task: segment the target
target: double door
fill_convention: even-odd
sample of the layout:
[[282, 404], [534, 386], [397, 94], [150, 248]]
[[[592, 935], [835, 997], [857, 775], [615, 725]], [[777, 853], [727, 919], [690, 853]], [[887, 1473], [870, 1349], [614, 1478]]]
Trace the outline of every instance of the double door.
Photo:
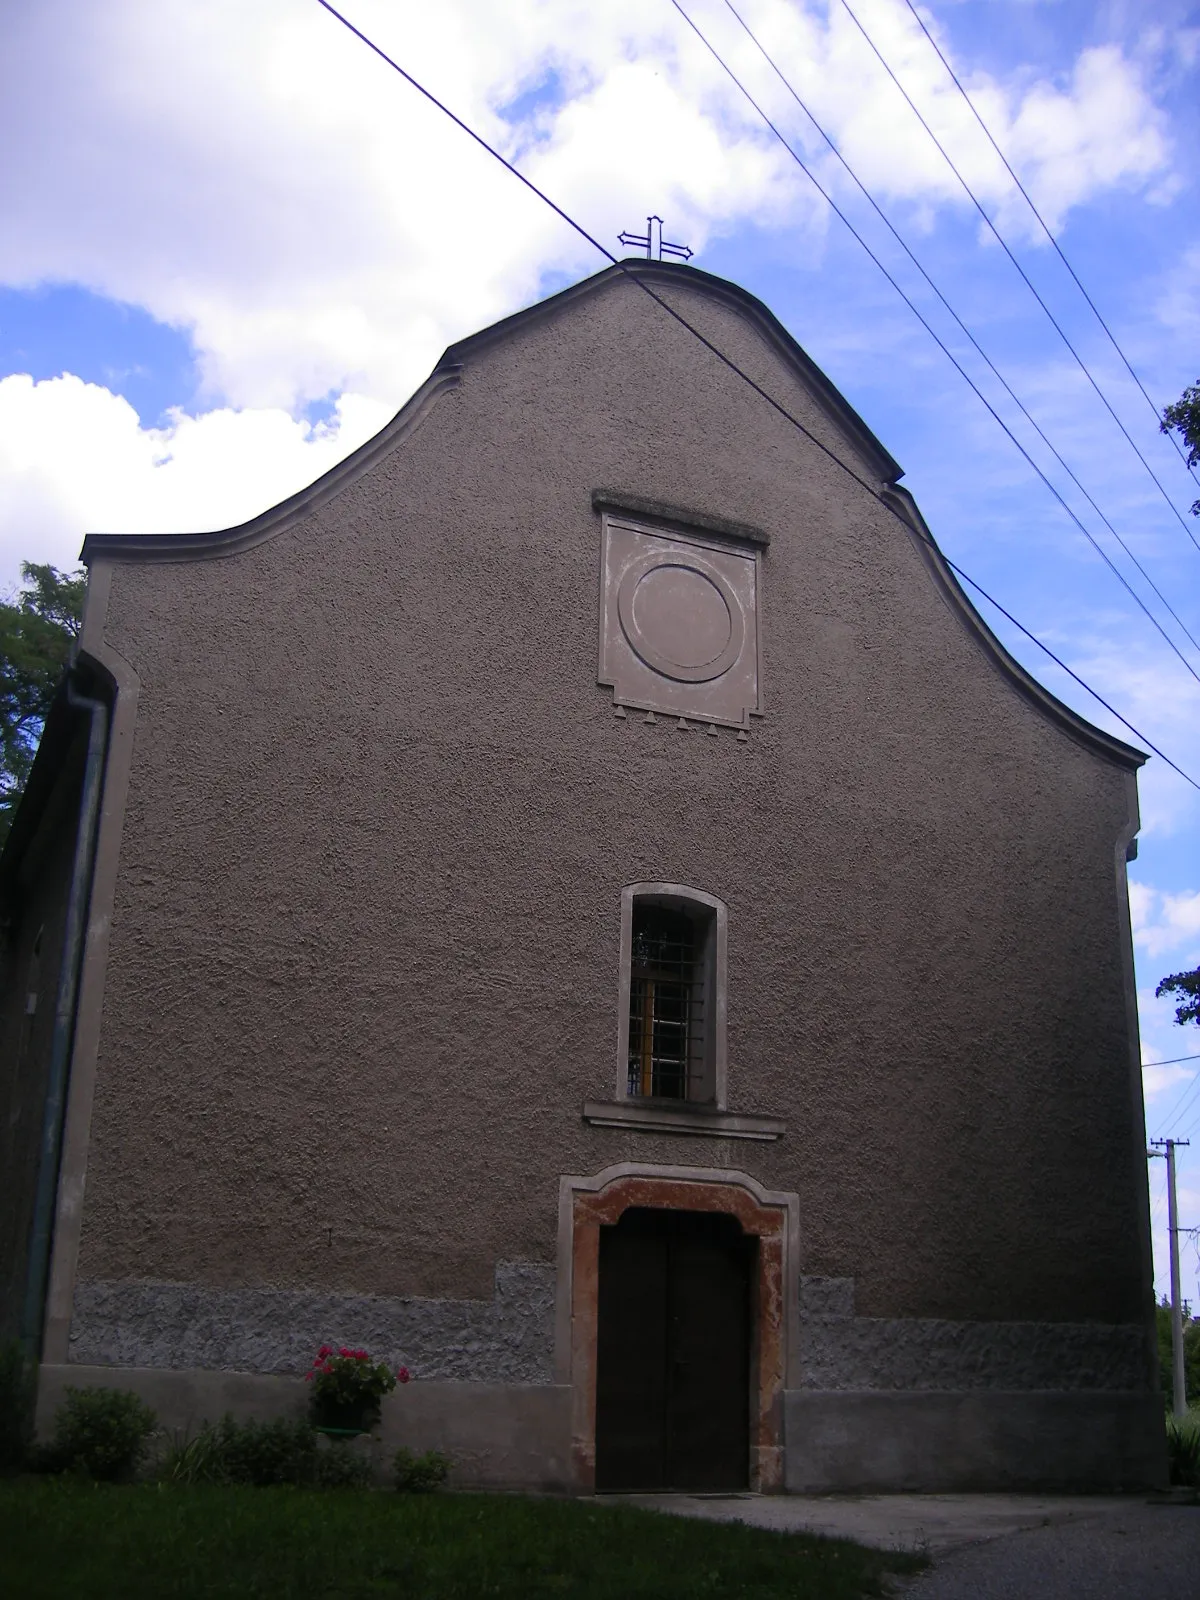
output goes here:
[[596, 1439], [596, 1488], [602, 1490], [732, 1491], [748, 1487], [751, 1288], [756, 1240], [744, 1236], [735, 1218], [725, 1215], [632, 1208], [617, 1224], [600, 1230]]

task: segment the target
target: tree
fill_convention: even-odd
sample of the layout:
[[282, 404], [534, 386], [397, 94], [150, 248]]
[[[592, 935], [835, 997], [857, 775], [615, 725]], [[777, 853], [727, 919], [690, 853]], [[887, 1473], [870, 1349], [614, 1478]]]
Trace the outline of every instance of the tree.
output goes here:
[[[1170, 1301], [1164, 1295], [1156, 1308], [1156, 1328], [1159, 1363], [1160, 1385], [1165, 1405], [1169, 1408], [1173, 1391], [1173, 1363]], [[1183, 1329], [1186, 1396], [1193, 1406], [1200, 1398], [1200, 1319], [1193, 1319], [1186, 1315], [1186, 1303]]]
[[[1186, 388], [1178, 401], [1165, 407], [1162, 414], [1161, 431], [1165, 433], [1177, 432], [1186, 449], [1188, 467], [1200, 467], [1200, 380], [1194, 385]], [[1158, 984], [1155, 993], [1159, 998], [1168, 992], [1177, 996], [1176, 1022], [1180, 1025], [1192, 1022], [1200, 1026], [1200, 968], [1169, 975]], [[1192, 514], [1200, 516], [1200, 498], [1191, 507]]]
[[1169, 993], [1177, 994], [1176, 1023], [1182, 1025], [1192, 1021], [1200, 1026], [1200, 968], [1190, 971], [1185, 971], [1170, 975], [1160, 982], [1155, 990], [1157, 998]]
[[80, 629], [87, 577], [82, 569], [65, 575], [52, 566], [25, 562], [21, 569], [24, 587], [10, 601], [0, 601], [0, 847], [7, 835], [32, 765], [44, 723]]
[[[1166, 433], [1177, 432], [1186, 448], [1188, 467], [1200, 466], [1200, 380], [1196, 384], [1185, 389], [1179, 400], [1165, 407], [1162, 414], [1161, 431]], [[1200, 498], [1191, 507], [1192, 514], [1200, 516]]]

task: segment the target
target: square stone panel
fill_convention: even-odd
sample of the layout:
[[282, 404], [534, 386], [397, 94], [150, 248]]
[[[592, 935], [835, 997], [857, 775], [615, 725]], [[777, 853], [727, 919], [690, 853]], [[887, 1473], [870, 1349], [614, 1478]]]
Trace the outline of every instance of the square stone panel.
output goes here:
[[614, 703], [719, 724], [745, 728], [751, 715], [762, 715], [759, 660], [758, 552], [715, 539], [660, 531], [606, 513], [603, 520], [599, 683], [613, 688]]

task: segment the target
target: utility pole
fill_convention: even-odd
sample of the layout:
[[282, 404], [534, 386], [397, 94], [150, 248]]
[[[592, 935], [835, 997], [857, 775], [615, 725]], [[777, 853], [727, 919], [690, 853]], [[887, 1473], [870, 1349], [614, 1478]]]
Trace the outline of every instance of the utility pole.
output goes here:
[[1153, 1147], [1148, 1153], [1152, 1158], [1160, 1155], [1159, 1145], [1164, 1147], [1167, 1164], [1168, 1190], [1168, 1222], [1170, 1259], [1173, 1391], [1173, 1410], [1177, 1417], [1185, 1416], [1187, 1411], [1180, 1284], [1175, 1154], [1176, 1148], [1189, 1145], [1189, 1140], [1168, 1139], [1151, 1141]]

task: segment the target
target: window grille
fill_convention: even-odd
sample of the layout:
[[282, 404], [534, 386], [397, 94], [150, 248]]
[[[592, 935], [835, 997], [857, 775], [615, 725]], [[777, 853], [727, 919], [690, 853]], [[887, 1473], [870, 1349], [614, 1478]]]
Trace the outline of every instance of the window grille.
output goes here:
[[638, 1097], [687, 1099], [690, 1062], [701, 1044], [702, 1019], [698, 1014], [695, 925], [687, 915], [660, 907], [634, 904], [630, 976], [630, 1008], [628, 1042], [628, 1095]]

